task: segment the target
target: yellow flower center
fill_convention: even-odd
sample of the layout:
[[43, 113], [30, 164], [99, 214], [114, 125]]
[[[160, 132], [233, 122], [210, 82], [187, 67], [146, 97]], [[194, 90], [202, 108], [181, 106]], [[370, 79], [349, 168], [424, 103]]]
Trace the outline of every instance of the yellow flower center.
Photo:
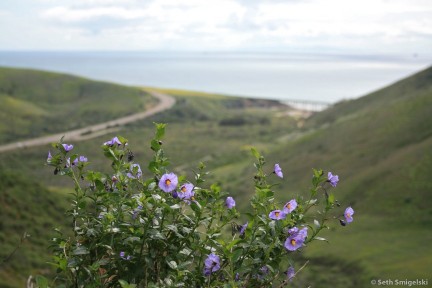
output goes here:
[[170, 179], [166, 179], [165, 182], [165, 183], [168, 187], [169, 185], [170, 187], [171, 181]]
[[296, 244], [296, 240], [295, 239], [291, 239], [291, 241], [290, 242], [292, 246], [295, 246]]
[[278, 212], [275, 212], [275, 216], [278, 217], [279, 217], [280, 212], [276, 211]]
[[182, 192], [184, 193], [188, 191], [187, 190], [185, 186], [182, 186], [181, 191]]
[[287, 209], [291, 209], [291, 203], [287, 203], [286, 206]]

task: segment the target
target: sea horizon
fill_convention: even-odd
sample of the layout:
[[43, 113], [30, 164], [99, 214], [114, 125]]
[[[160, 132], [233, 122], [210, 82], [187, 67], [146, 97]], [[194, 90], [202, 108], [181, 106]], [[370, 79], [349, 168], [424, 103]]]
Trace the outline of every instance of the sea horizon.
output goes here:
[[165, 51], [49, 51], [0, 51], [0, 66], [31, 69], [70, 74], [91, 79], [112, 82], [125, 85], [154, 87], [198, 91], [236, 96], [280, 100], [280, 101], [299, 100], [323, 102], [331, 104], [341, 101], [360, 97], [382, 88], [428, 67], [432, 64], [432, 57], [419, 55], [344, 54], [328, 53], [318, 54], [274, 52], [230, 51], [211, 52]]

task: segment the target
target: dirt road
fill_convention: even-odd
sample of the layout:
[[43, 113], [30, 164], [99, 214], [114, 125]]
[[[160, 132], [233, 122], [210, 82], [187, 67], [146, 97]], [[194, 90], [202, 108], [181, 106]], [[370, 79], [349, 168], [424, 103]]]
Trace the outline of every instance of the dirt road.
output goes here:
[[155, 114], [171, 108], [175, 103], [175, 98], [166, 94], [160, 93], [154, 91], [146, 90], [149, 93], [158, 99], [159, 103], [155, 106], [148, 109], [148, 110], [102, 123], [60, 133], [16, 142], [3, 145], [0, 145], [0, 153], [3, 152], [19, 149], [50, 144], [50, 143], [59, 141], [64, 135], [64, 140], [67, 142], [84, 140], [94, 138], [111, 132], [117, 130], [121, 126], [142, 119], [146, 118]]

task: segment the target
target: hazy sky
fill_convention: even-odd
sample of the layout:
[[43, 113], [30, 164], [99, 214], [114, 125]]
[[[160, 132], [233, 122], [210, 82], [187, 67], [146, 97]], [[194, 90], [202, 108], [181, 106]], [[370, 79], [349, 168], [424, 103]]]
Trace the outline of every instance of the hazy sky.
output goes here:
[[410, 55], [432, 55], [432, 0], [269, 0], [265, 1], [251, 0], [52, 0], [0, 0], [0, 50], [190, 50], [205, 51], [218, 50], [275, 51], [284, 52], [382, 54], [391, 53]]

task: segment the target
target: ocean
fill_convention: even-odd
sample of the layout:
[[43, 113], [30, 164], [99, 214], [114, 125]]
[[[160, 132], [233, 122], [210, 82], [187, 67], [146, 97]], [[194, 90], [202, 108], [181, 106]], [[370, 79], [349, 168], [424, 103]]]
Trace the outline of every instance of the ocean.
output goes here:
[[279, 53], [201, 52], [78, 52], [49, 52], [45, 51], [25, 52], [0, 51], [0, 66], [28, 68], [67, 73], [94, 79], [123, 84], [192, 90], [240, 96], [282, 100], [304, 100], [331, 103], [359, 97], [383, 87], [423, 69], [432, 64], [432, 58], [426, 58], [415, 55], [401, 56], [365, 55], [320, 55]]

